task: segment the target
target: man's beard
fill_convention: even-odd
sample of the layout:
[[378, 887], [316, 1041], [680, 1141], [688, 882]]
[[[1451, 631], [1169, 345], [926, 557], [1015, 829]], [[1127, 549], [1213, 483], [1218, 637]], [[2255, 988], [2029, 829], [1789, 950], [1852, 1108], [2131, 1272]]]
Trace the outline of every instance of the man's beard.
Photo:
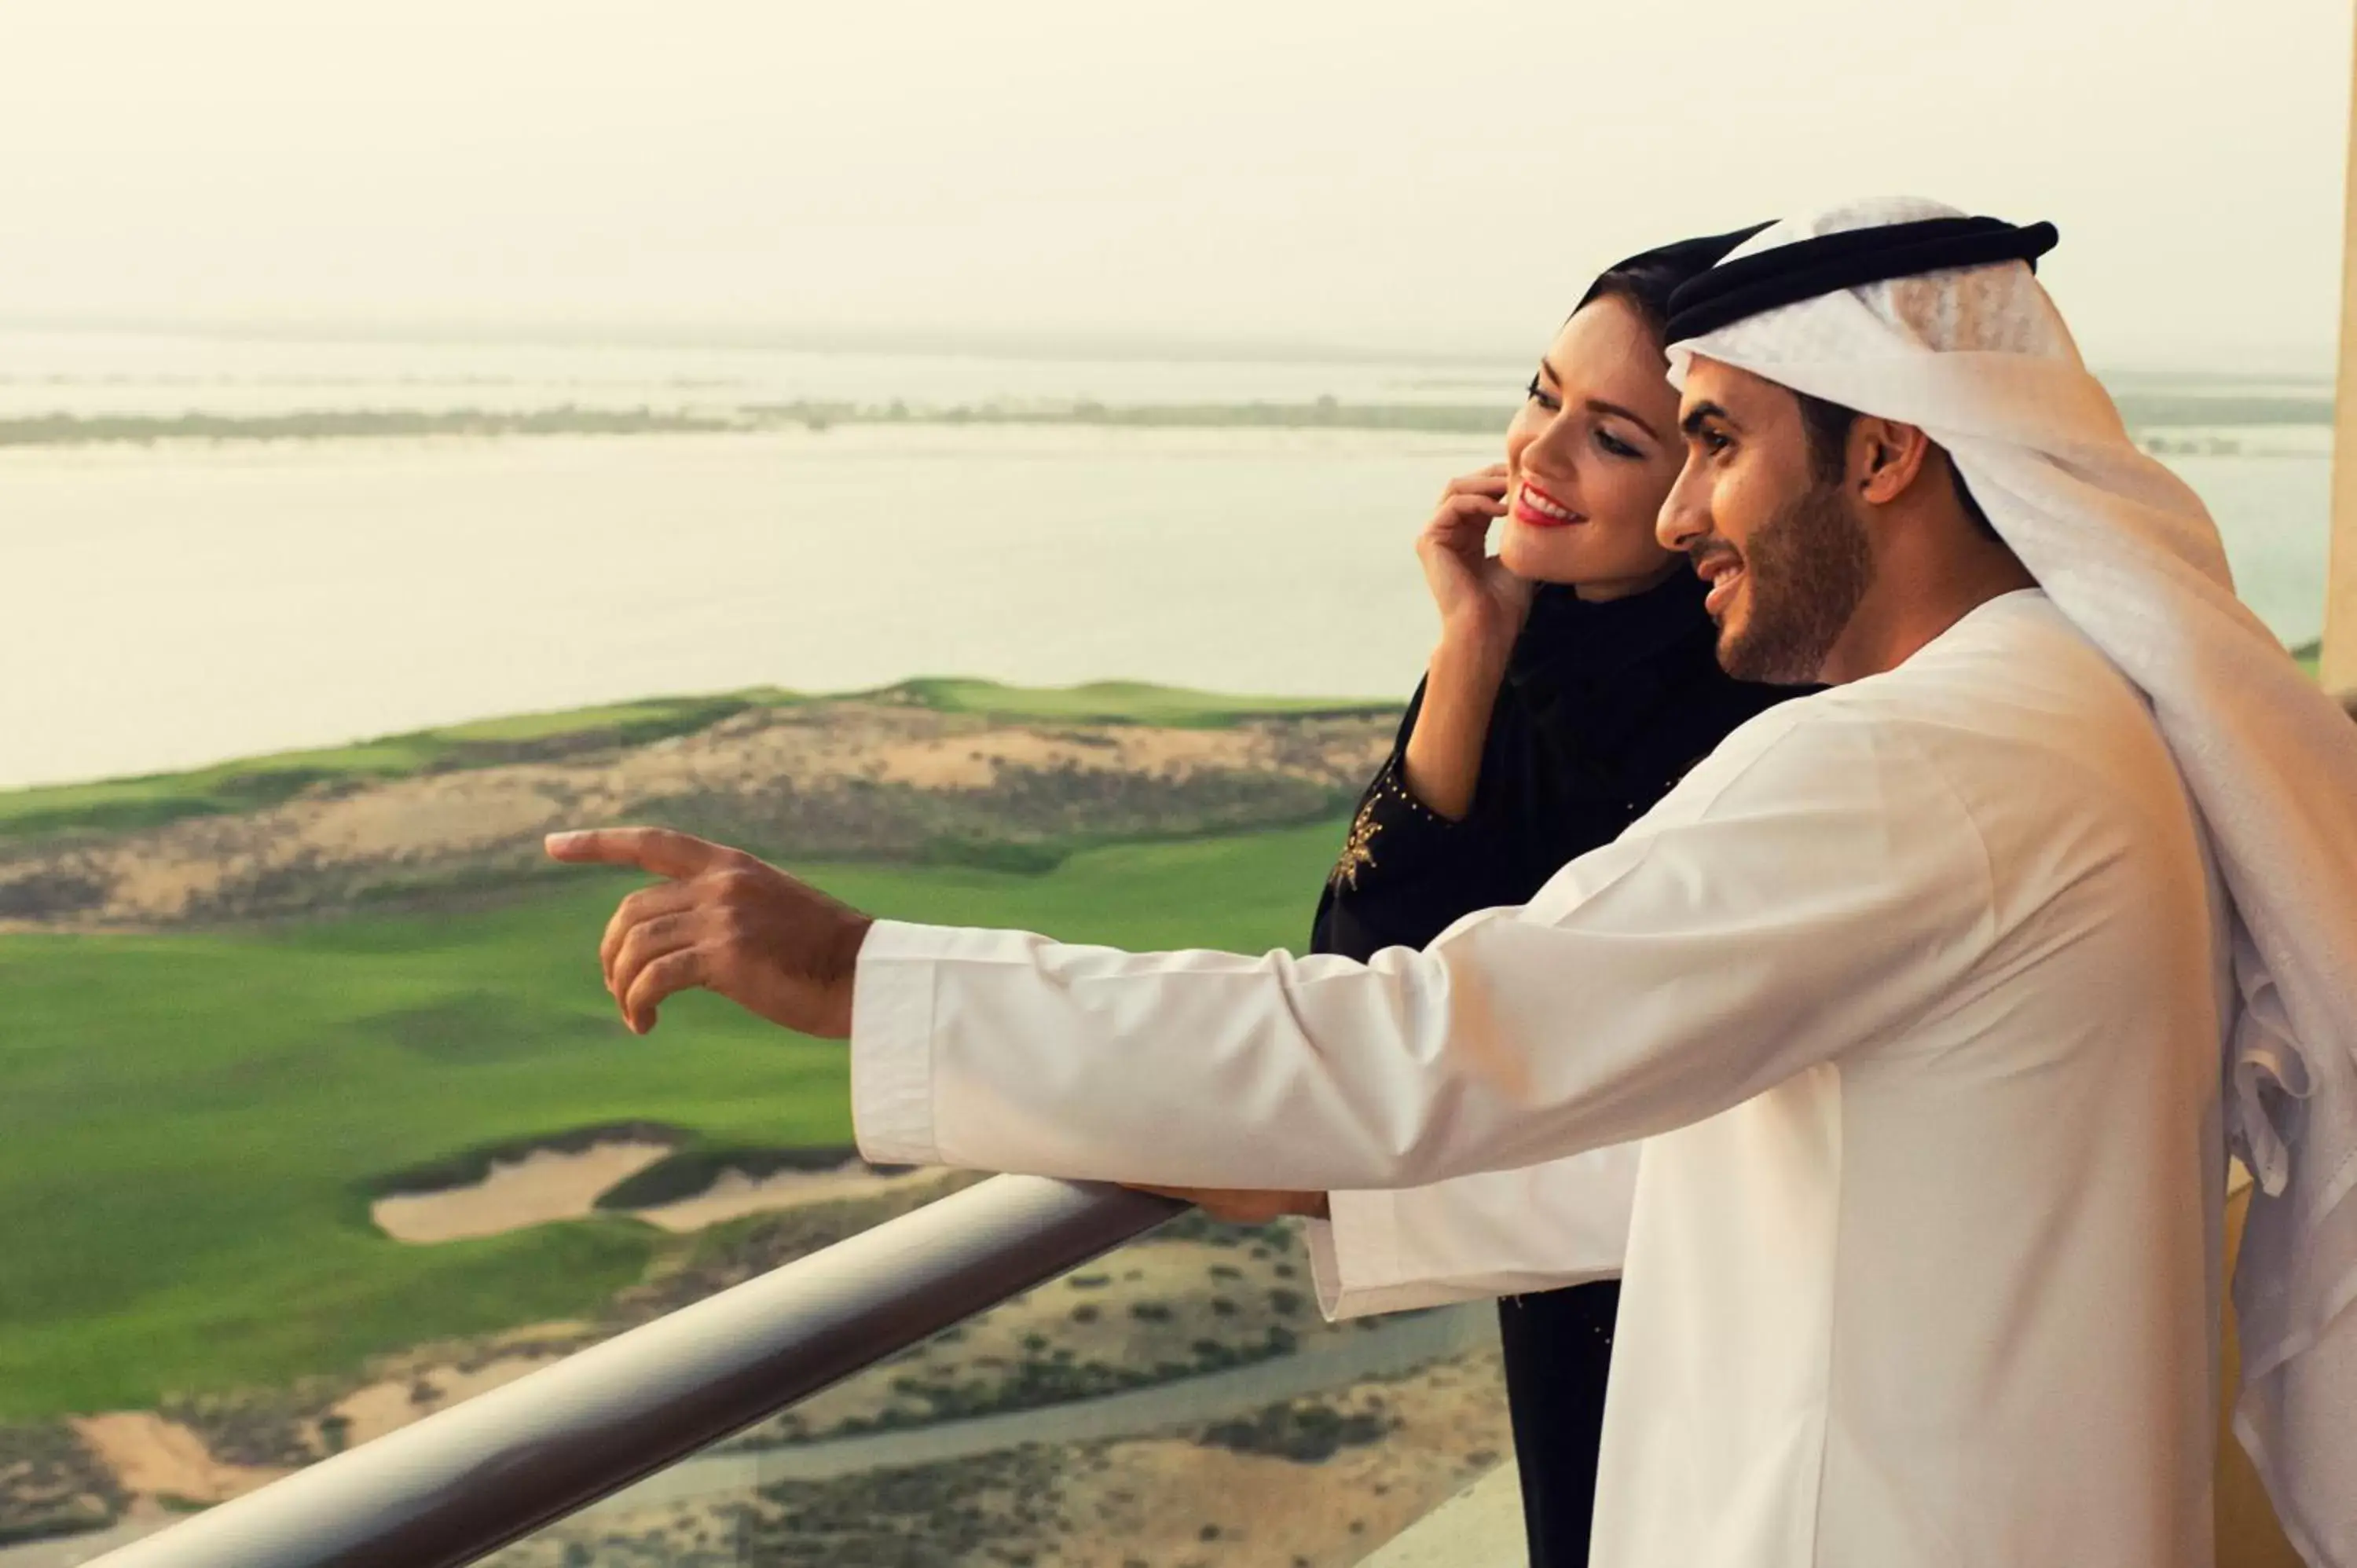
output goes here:
[[1717, 650], [1722, 668], [1739, 680], [1795, 685], [1815, 681], [1873, 580], [1873, 564], [1867, 536], [1838, 486], [1818, 485], [1783, 508], [1753, 533], [1743, 551], [1749, 613], [1738, 631], [1722, 631]]

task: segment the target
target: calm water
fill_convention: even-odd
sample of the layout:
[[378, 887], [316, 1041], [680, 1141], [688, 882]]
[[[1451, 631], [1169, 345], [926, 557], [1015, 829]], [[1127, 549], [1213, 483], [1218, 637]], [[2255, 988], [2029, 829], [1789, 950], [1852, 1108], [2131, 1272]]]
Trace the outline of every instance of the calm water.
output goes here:
[[[160, 769], [501, 713], [766, 683], [825, 692], [940, 672], [1048, 684], [1120, 677], [1236, 691], [1336, 695], [1400, 694], [1420, 669], [1435, 627], [1408, 545], [1444, 479], [1494, 457], [1488, 438], [1359, 433], [865, 426], [807, 434], [28, 449], [0, 454], [0, 535], [11, 593], [0, 631], [0, 787]], [[531, 407], [604, 370], [629, 402], [714, 368], [675, 356], [515, 350], [496, 361], [400, 347], [334, 351], [21, 338], [0, 346], [2, 409], [456, 406], [467, 377]], [[1135, 365], [750, 354], [731, 360], [758, 396], [1103, 396], [1112, 401], [1497, 397], [1491, 373], [1457, 367]], [[2329, 467], [2318, 433], [2277, 432], [2278, 456], [2175, 459], [2225, 527], [2246, 596], [2288, 641], [2313, 638], [2319, 623]]]
[[1307, 402], [1327, 394], [1350, 403], [1513, 404], [1533, 367], [1529, 362], [1283, 361], [1210, 359], [1178, 361], [933, 353], [817, 352], [772, 349], [383, 342], [352, 343], [0, 330], [0, 417], [69, 410], [86, 413], [275, 413], [328, 408], [543, 408], [568, 403], [613, 408], [699, 409], [807, 399], [942, 405], [1000, 400], [1096, 400], [1110, 403]]
[[1118, 676], [1242, 691], [1343, 694], [1403, 691], [1419, 667], [1434, 626], [1408, 542], [1445, 478], [1490, 459], [1480, 439], [1240, 432], [900, 431], [874, 427], [788, 435], [367, 443], [0, 456], [14, 604], [1, 626], [0, 784], [158, 768], [483, 714], [766, 682], [814, 690], [858, 689], [916, 673], [970, 673], [1044, 684]]

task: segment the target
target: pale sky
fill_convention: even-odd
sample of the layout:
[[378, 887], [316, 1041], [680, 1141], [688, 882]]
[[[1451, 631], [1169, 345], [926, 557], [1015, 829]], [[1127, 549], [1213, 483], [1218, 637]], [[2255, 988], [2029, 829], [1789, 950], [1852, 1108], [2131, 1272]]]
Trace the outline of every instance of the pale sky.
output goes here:
[[1144, 6], [1090, 0], [685, 0], [622, 5], [578, 0], [19, 0], [0, 19], [0, 322], [178, 320], [499, 328], [1306, 342], [1371, 350], [1517, 355], [1538, 345], [1594, 267], [1639, 246], [1866, 194], [1919, 193], [2063, 231], [2043, 273], [2099, 364], [2324, 362], [2336, 327], [2352, 0], [1249, 0]]

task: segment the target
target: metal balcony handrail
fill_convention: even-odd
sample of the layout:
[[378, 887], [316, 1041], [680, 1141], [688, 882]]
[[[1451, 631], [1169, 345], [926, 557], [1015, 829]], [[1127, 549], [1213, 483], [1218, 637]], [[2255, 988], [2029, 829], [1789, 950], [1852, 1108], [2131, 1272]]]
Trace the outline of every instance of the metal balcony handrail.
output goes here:
[[1105, 1186], [1002, 1176], [939, 1200], [211, 1509], [108, 1554], [91, 1568], [457, 1568], [630, 1485], [920, 1340], [1146, 1232], [1185, 1209], [1170, 1200]]

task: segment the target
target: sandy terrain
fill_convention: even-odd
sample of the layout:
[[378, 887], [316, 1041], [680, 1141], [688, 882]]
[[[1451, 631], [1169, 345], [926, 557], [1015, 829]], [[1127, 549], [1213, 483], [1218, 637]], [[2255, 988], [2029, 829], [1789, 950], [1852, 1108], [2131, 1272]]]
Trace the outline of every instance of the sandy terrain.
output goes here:
[[[1307, 1301], [1306, 1263], [1290, 1231], [1241, 1232], [1183, 1225], [1176, 1236], [1135, 1243], [1076, 1273], [1018, 1297], [915, 1350], [820, 1395], [767, 1429], [769, 1440], [818, 1437], [1039, 1404], [1110, 1390], [1120, 1374], [1173, 1377], [1232, 1362], [1280, 1329], [1288, 1341], [1360, 1331], [1321, 1323]], [[1082, 1455], [1037, 1481], [1055, 1488], [1057, 1518], [1096, 1520], [1094, 1541], [1189, 1541], [1223, 1514], [1234, 1545], [1284, 1568], [1298, 1554], [1320, 1563], [1351, 1562], [1341, 1543], [1372, 1543], [1463, 1482], [1463, 1455], [1495, 1455], [1504, 1438], [1464, 1419], [1495, 1381], [1475, 1356], [1458, 1371], [1418, 1374], [1422, 1414], [1388, 1435], [1372, 1432], [1340, 1448], [1323, 1470], [1271, 1455], [1265, 1434], [1205, 1445], [1192, 1434], [1040, 1451]], [[550, 1364], [597, 1335], [590, 1325], [555, 1324], [381, 1364], [374, 1380], [294, 1418], [294, 1436], [313, 1455], [364, 1443]], [[224, 1460], [192, 1424], [160, 1414], [124, 1412], [75, 1422], [74, 1432], [131, 1498], [218, 1501], [263, 1485], [285, 1468]], [[1399, 1402], [1390, 1384], [1369, 1384], [1350, 1394], [1289, 1402], [1345, 1417]], [[780, 1515], [767, 1510], [723, 1521], [732, 1541], [745, 1530], [766, 1539]], [[709, 1530], [741, 1498], [686, 1507]], [[794, 1483], [782, 1488], [802, 1497], [857, 1481]], [[641, 1527], [610, 1515], [595, 1521], [600, 1537]], [[1297, 1449], [1299, 1434], [1287, 1426], [1274, 1446]], [[1039, 1561], [1099, 1562], [1076, 1545], [1071, 1555]], [[802, 1563], [764, 1552], [743, 1561]]]
[[[817, 1395], [764, 1427], [755, 1441], [798, 1441], [1049, 1403], [1228, 1366], [1321, 1336], [1358, 1332], [1323, 1324], [1308, 1296], [1306, 1260], [1288, 1230], [1243, 1234], [1203, 1226], [1193, 1235], [1178, 1233], [1135, 1243], [1078, 1273], [1017, 1297], [952, 1330]], [[610, 1331], [610, 1326], [563, 1322], [519, 1329], [479, 1342], [427, 1348], [378, 1363], [367, 1382], [306, 1394], [295, 1390], [279, 1405], [248, 1412], [239, 1405], [102, 1417], [77, 1432], [126, 1493], [207, 1499], [236, 1495], [300, 1462], [373, 1439], [550, 1364]], [[896, 1194], [944, 1177], [942, 1172], [868, 1178]]]
[[636, 1218], [674, 1233], [687, 1233], [752, 1214], [776, 1211], [935, 1182], [940, 1172], [930, 1170], [882, 1173], [855, 1159], [834, 1170], [776, 1172], [756, 1177], [736, 1170], [724, 1171], [708, 1189], [694, 1197], [627, 1211]]
[[967, 1460], [764, 1487], [759, 1492], [565, 1522], [490, 1561], [499, 1568], [549, 1568], [587, 1560], [615, 1568], [713, 1568], [739, 1564], [811, 1568], [872, 1563], [980, 1568], [1020, 1562], [1042, 1568], [1346, 1568], [1498, 1463], [1511, 1451], [1497, 1354], [1487, 1351], [1436, 1364], [1412, 1375], [1274, 1407], [1258, 1421], [1107, 1443], [1016, 1449]]
[[1013, 842], [1079, 832], [1211, 830], [1299, 818], [1359, 788], [1388, 749], [1390, 718], [1269, 719], [1226, 729], [1023, 725], [883, 703], [829, 702], [741, 713], [702, 732], [620, 751], [433, 773], [379, 783], [327, 785], [274, 808], [107, 835], [0, 845], [0, 929], [146, 929], [328, 910], [387, 894], [430, 897], [436, 888], [539, 868], [539, 839], [552, 829], [631, 820], [665, 821], [795, 855], [912, 855], [943, 837]]
[[1286, 1349], [1309, 1337], [1358, 1332], [1351, 1325], [1328, 1326], [1318, 1314], [1306, 1251], [1289, 1230], [1245, 1239], [1206, 1227], [1207, 1235], [1154, 1236], [979, 1315], [957, 1327], [817, 1394], [763, 1430], [781, 1437], [808, 1438], [1048, 1402], [1202, 1371]]
[[436, 1412], [512, 1381], [563, 1359], [570, 1350], [553, 1348], [538, 1354], [502, 1356], [479, 1365], [443, 1364], [421, 1369], [406, 1376], [371, 1383], [335, 1403], [328, 1417], [340, 1425], [340, 1447], [356, 1446], [409, 1424]]
[[284, 1471], [221, 1463], [213, 1457], [203, 1440], [186, 1427], [149, 1412], [124, 1412], [78, 1418], [70, 1423], [81, 1439], [114, 1473], [124, 1490], [135, 1496], [206, 1503], [226, 1500], [277, 1477]]
[[[420, 1245], [500, 1234], [538, 1225], [590, 1217], [600, 1196], [675, 1152], [663, 1143], [625, 1140], [601, 1142], [576, 1152], [541, 1148], [514, 1160], [493, 1161], [485, 1177], [466, 1186], [381, 1197], [371, 1206], [373, 1223], [394, 1240]], [[776, 1171], [757, 1176], [734, 1169], [724, 1170], [702, 1194], [667, 1203], [619, 1211], [677, 1235], [751, 1215], [781, 1211], [938, 1183], [940, 1170], [880, 1171], [854, 1157], [833, 1169]]]
[[1222, 1568], [1346, 1568], [1439, 1504], [1512, 1450], [1501, 1377], [1493, 1354], [1441, 1364], [1397, 1383], [1368, 1383], [1323, 1403], [1340, 1415], [1364, 1414], [1396, 1424], [1381, 1441], [1343, 1449], [1316, 1466], [1275, 1455], [1234, 1451], [1192, 1436], [1110, 1444], [1068, 1469], [1055, 1501], [1067, 1529], [1042, 1536], [1034, 1563], [1040, 1568], [1122, 1568], [1130, 1563], [1216, 1563]]
[[371, 1219], [388, 1235], [405, 1243], [432, 1243], [500, 1234], [533, 1226], [589, 1216], [599, 1195], [673, 1154], [666, 1144], [642, 1142], [601, 1143], [576, 1153], [538, 1149], [513, 1162], [494, 1162], [479, 1183], [435, 1192], [398, 1195], [377, 1199], [371, 1208]]
[[[106, 1468], [126, 1501], [124, 1521], [159, 1527], [179, 1516], [156, 1505], [210, 1504], [229, 1500], [289, 1473], [286, 1467], [232, 1463], [217, 1457], [202, 1435], [182, 1423], [152, 1412], [119, 1412], [71, 1419], [70, 1429], [96, 1461]], [[310, 1426], [317, 1453], [356, 1445], [546, 1366], [576, 1347], [568, 1344], [532, 1353], [499, 1356], [486, 1361], [426, 1365], [366, 1386], [344, 1398]], [[332, 1424], [337, 1435], [329, 1440], [318, 1429]]]

